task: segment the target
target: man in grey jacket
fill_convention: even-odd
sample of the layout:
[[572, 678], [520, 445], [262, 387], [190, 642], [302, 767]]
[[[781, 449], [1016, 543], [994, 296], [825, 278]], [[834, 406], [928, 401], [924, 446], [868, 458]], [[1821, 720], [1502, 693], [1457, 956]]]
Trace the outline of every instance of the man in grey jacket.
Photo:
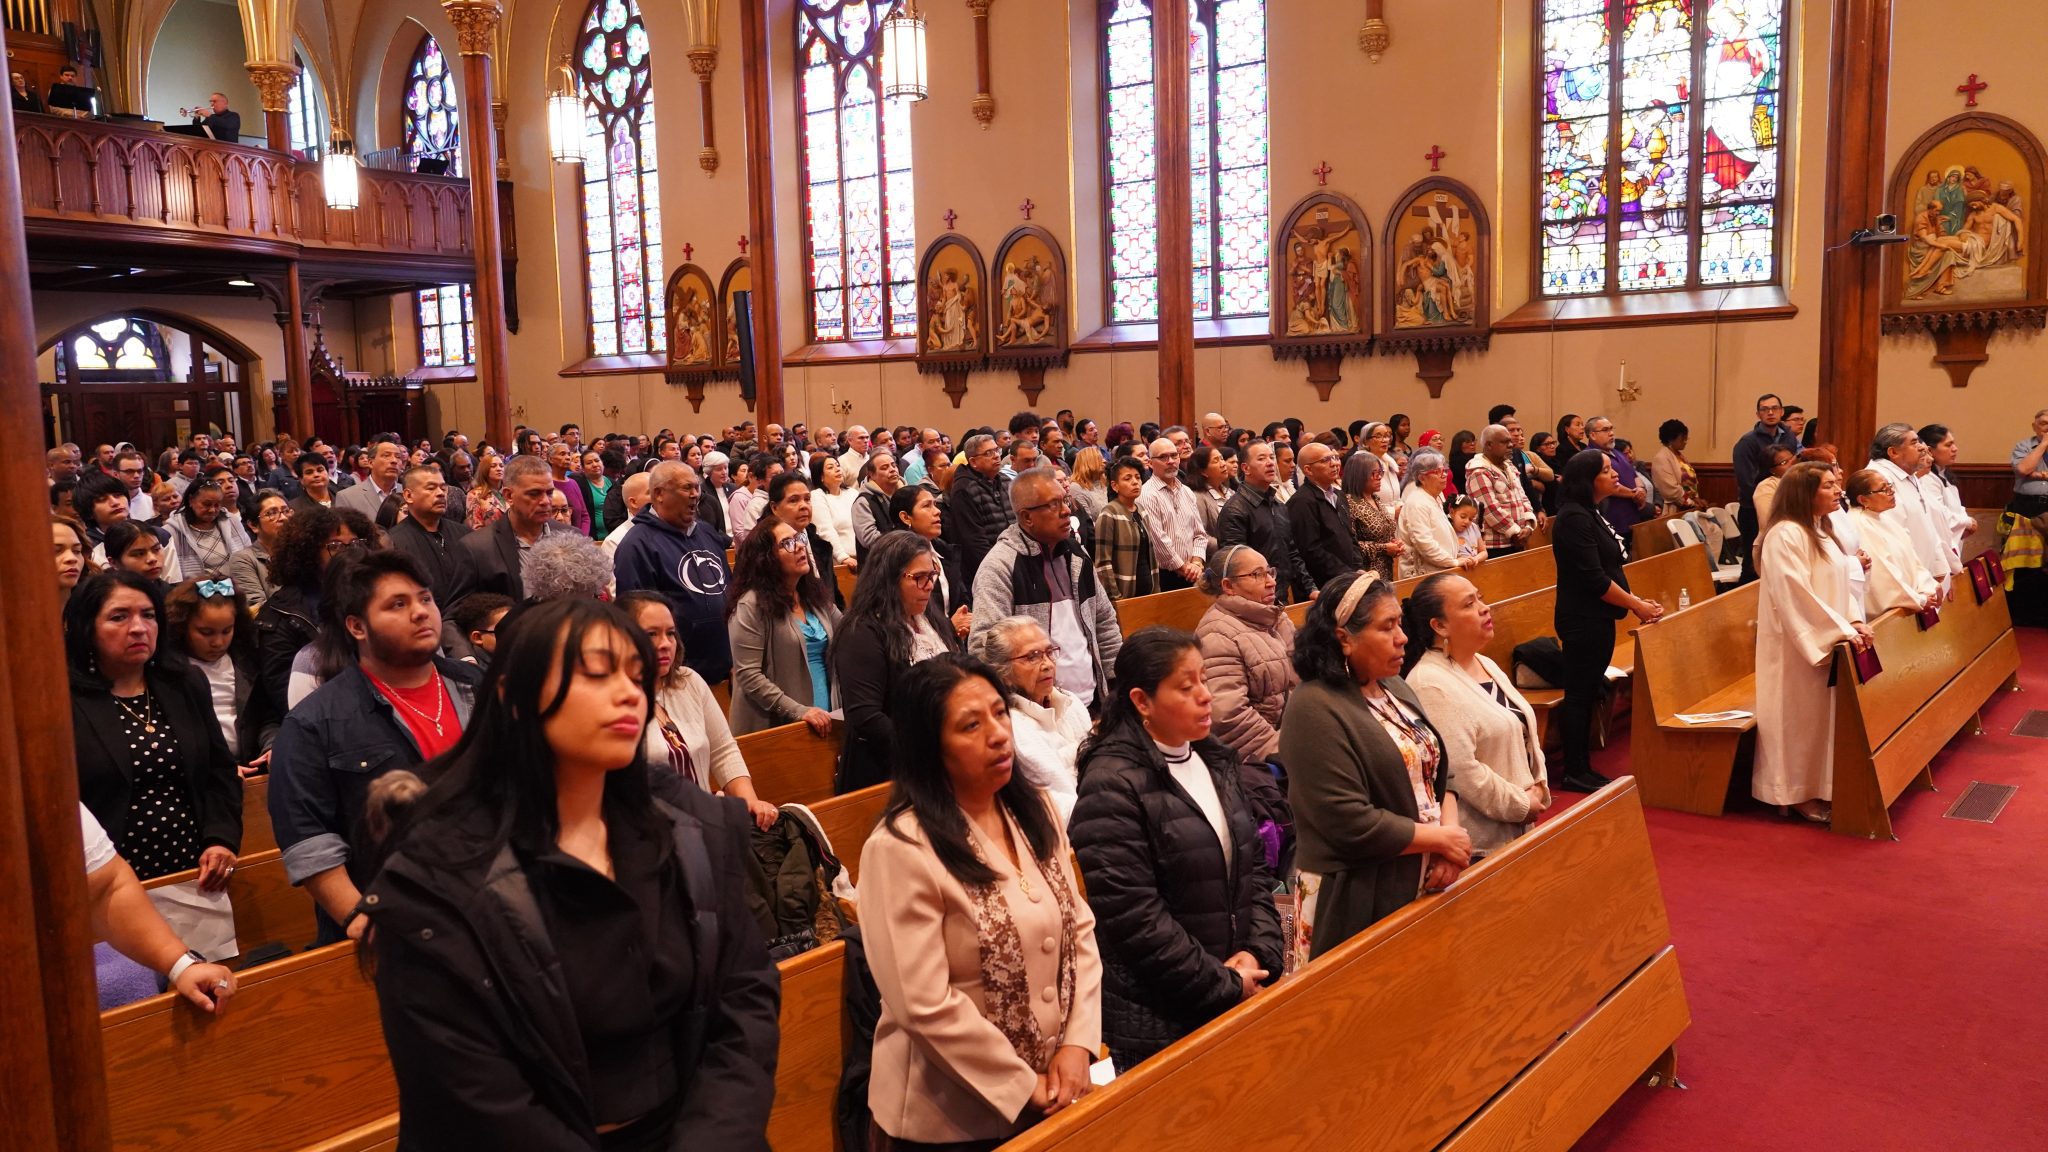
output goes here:
[[1089, 704], [1107, 697], [1111, 670], [1123, 641], [1115, 609], [1108, 595], [1097, 585], [1092, 560], [1069, 532], [1070, 507], [1056, 473], [1047, 467], [1020, 473], [1009, 490], [1017, 521], [999, 535], [974, 577], [974, 633], [983, 632], [1008, 616], [1023, 615], [1040, 622], [1056, 647], [1056, 683]]

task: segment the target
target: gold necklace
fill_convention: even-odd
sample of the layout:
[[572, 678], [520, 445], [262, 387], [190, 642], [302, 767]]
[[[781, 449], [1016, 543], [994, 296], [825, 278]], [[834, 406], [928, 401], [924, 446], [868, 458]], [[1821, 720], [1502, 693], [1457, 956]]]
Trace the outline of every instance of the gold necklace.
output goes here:
[[[1029, 899], [1033, 898], [1033, 889], [1021, 866], [1021, 857], [1017, 856], [1014, 843], [1011, 838], [1007, 819], [1003, 819], [1002, 827], [1005, 851], [1012, 856], [1013, 869], [1022, 895]], [[986, 865], [987, 859], [977, 838], [972, 845], [977, 856]], [[986, 831], [977, 827], [983, 837], [987, 837]], [[997, 816], [1002, 819], [1000, 811]]]
[[400, 697], [395, 690], [388, 693], [391, 699], [431, 724], [437, 736], [444, 734], [442, 720], [446, 699], [446, 693], [438, 690], [442, 684], [438, 669], [434, 669], [432, 683], [437, 690], [434, 694], [436, 708], [431, 716], [421, 709]]
[[122, 698], [117, 696], [111, 697], [131, 719], [142, 725], [145, 734], [153, 735], [156, 731], [153, 712], [153, 701], [146, 687], [143, 696], [143, 709], [140, 715]]

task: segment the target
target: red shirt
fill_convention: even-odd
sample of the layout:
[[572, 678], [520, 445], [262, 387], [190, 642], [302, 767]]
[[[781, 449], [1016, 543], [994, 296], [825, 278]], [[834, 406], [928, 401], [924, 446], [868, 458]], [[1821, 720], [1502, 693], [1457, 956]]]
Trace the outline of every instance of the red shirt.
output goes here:
[[435, 669], [428, 681], [414, 688], [398, 688], [365, 673], [373, 687], [393, 703], [394, 710], [407, 727], [421, 753], [423, 762], [434, 758], [453, 748], [461, 737], [461, 727], [452, 698], [439, 671]]

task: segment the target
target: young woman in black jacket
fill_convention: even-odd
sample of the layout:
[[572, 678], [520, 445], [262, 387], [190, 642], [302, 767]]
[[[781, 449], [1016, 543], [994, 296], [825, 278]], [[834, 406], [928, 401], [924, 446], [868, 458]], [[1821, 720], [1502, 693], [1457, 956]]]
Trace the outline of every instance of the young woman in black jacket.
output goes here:
[[1251, 996], [1280, 973], [1285, 952], [1263, 845], [1239, 786], [1236, 754], [1210, 736], [1211, 712], [1198, 641], [1191, 633], [1153, 626], [1128, 637], [1115, 663], [1117, 694], [1110, 698], [1097, 731], [1079, 751], [1079, 796], [1068, 830], [1083, 873], [1104, 966], [1103, 1037], [1121, 1073]]
[[884, 532], [863, 557], [853, 598], [834, 632], [828, 656], [847, 728], [834, 788], [840, 795], [891, 780], [896, 734], [890, 712], [892, 691], [906, 669], [928, 656], [961, 651], [960, 639], [944, 617], [930, 612], [940, 576], [937, 561], [927, 541], [912, 532]]
[[399, 1146], [411, 1152], [500, 1148], [537, 1152], [650, 1152], [680, 1148], [764, 1150], [778, 1042], [779, 983], [741, 886], [752, 827], [745, 805], [647, 768], [642, 735], [651, 711], [656, 663], [647, 637], [614, 605], [566, 597], [530, 607], [505, 628], [473, 721], [454, 750], [423, 768], [431, 793], [410, 773], [388, 773], [373, 786], [365, 824], [389, 852], [359, 909], [368, 915], [381, 1019], [400, 1094]]

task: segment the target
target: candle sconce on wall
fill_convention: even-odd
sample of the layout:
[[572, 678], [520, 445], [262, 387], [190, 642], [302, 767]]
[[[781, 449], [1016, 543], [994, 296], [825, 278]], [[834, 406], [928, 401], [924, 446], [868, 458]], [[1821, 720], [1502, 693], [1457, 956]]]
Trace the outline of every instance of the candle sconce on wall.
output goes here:
[[1639, 382], [1629, 377], [1625, 359], [1620, 364], [1616, 387], [1618, 402], [1627, 403], [1639, 400], [1641, 396], [1641, 388]]

